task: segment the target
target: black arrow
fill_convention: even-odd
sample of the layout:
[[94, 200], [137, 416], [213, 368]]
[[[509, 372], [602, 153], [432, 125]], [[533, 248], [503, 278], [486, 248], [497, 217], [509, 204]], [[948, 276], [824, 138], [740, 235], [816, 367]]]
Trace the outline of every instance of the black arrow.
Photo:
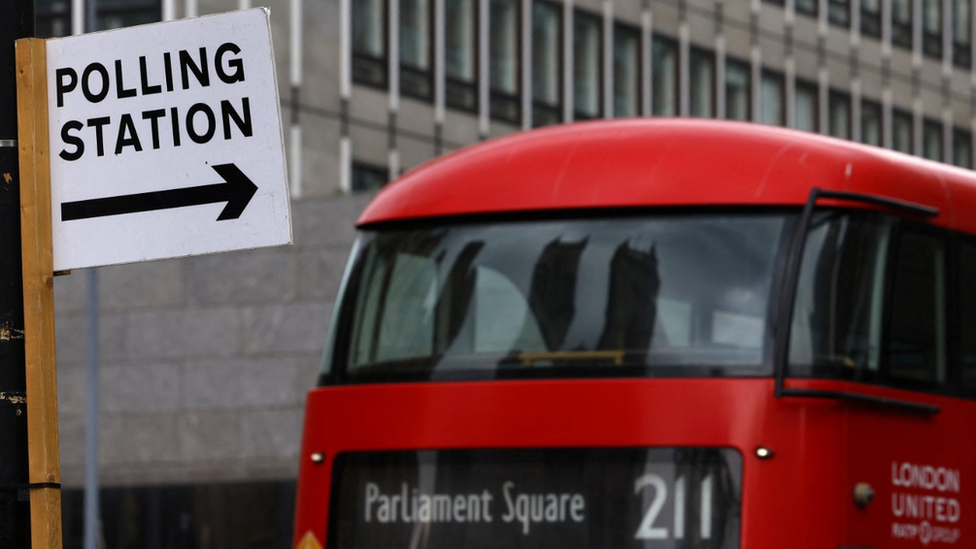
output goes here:
[[223, 164], [211, 166], [223, 179], [224, 183], [119, 196], [64, 203], [61, 206], [61, 220], [66, 221], [144, 212], [224, 202], [228, 202], [216, 221], [239, 218], [257, 190], [257, 186], [234, 164]]

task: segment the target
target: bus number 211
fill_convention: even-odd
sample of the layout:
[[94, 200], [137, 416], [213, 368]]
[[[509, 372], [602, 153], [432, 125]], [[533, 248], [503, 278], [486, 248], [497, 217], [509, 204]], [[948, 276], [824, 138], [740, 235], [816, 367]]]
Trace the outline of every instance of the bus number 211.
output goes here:
[[[667, 502], [668, 496], [668, 489], [667, 484], [663, 478], [656, 474], [651, 473], [639, 477], [635, 482], [635, 495], [640, 495], [642, 491], [649, 487], [654, 487], [654, 497], [642, 520], [640, 525], [635, 534], [635, 540], [669, 539], [669, 532], [667, 528], [653, 525]], [[711, 538], [713, 477], [710, 475], [703, 479], [700, 485], [700, 539], [705, 540]], [[685, 476], [680, 476], [675, 483], [674, 492], [674, 539], [684, 539], [686, 521], [685, 517], [687, 484]]]

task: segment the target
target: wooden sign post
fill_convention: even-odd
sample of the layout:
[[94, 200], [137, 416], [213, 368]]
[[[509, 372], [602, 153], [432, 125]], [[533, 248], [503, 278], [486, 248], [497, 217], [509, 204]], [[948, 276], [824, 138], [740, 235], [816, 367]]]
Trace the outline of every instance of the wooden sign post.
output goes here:
[[62, 545], [60, 477], [55, 339], [54, 297], [51, 207], [46, 50], [45, 40], [30, 38], [16, 41], [16, 64], [18, 83], [18, 135], [21, 181], [21, 230], [24, 297], [29, 469], [32, 549], [60, 549]]

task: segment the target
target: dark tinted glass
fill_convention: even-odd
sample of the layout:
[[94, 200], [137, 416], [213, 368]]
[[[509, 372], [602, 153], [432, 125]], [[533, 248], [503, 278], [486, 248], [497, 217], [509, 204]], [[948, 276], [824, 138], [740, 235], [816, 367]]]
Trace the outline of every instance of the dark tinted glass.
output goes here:
[[888, 359], [890, 376], [895, 379], [926, 382], [942, 382], [946, 381], [945, 340], [944, 253], [941, 240], [931, 236], [911, 233], [906, 233], [901, 238], [893, 280]]
[[965, 305], [976, 303], [976, 244], [970, 243], [964, 243], [959, 247], [958, 274], [959, 294], [956, 302], [963, 305], [957, 307], [957, 320], [958, 357], [961, 373], [961, 383], [964, 390], [969, 396], [976, 396], [976, 307]]

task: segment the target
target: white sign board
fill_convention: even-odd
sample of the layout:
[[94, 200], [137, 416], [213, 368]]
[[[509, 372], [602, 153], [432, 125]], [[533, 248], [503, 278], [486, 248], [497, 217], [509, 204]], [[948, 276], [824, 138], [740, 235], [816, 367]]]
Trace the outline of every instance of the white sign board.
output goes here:
[[291, 242], [290, 208], [277, 85], [267, 9], [255, 9], [227, 14], [129, 28], [47, 41], [47, 65], [51, 171], [54, 267], [57, 271], [286, 244]]

